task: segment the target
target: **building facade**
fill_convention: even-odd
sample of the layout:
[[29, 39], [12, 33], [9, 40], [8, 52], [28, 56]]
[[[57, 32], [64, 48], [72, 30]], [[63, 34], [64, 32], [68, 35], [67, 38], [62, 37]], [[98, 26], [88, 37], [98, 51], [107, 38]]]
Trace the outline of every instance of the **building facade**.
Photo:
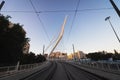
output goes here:
[[69, 60], [74, 59], [85, 59], [86, 57], [85, 53], [82, 51], [77, 51], [77, 52], [69, 54], [68, 57], [68, 59], [71, 59]]
[[29, 52], [30, 44], [27, 42], [26, 42], [23, 48], [23, 54], [28, 54]]
[[67, 59], [67, 53], [58, 52], [54, 52], [50, 54], [49, 57], [49, 58], [54, 59], [59, 59], [63, 60]]

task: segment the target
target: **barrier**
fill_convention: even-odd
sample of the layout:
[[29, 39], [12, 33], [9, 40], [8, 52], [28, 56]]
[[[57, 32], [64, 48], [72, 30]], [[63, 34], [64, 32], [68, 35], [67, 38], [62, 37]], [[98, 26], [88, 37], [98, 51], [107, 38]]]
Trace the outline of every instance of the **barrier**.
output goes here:
[[100, 61], [89, 61], [75, 60], [77, 61], [73, 60], [75, 61], [71, 60], [72, 61], [66, 61], [69, 62], [80, 65], [81, 66], [88, 67], [86, 68], [91, 68], [99, 70], [101, 70], [113, 73], [118, 74], [120, 74], [120, 63], [119, 62], [115, 62], [111, 61], [113, 62], [105, 61], [106, 62], [102, 61], [104, 62]]
[[[15, 66], [12, 66], [0, 67], [0, 78], [6, 76], [11, 75], [17, 73], [21, 71], [30, 70], [39, 66], [43, 64], [46, 64], [46, 62], [42, 62], [44, 63], [39, 63], [29, 64], [21, 65], [17, 66], [19, 65]], [[17, 69], [17, 67], [18, 67], [18, 68]]]

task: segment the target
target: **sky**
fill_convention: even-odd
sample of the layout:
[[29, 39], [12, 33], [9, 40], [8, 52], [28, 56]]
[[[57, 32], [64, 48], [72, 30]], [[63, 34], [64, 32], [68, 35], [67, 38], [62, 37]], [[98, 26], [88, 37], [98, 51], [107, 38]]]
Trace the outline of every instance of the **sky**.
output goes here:
[[[60, 31], [62, 25], [65, 17], [67, 14], [68, 18], [65, 27], [63, 38], [56, 48], [55, 51], [59, 51], [63, 52], [72, 53], [73, 49], [72, 48], [72, 44], [74, 44], [75, 50], [76, 51], [80, 50], [86, 53], [99, 51], [103, 51], [104, 50], [109, 52], [113, 52], [115, 48], [119, 53], [120, 51], [120, 44], [117, 39], [108, 21], [104, 21], [106, 17], [111, 16], [110, 20], [116, 31], [119, 37], [120, 37], [120, 19], [119, 17], [108, 0], [80, 0], [80, 3], [79, 0], [32, 0], [32, 5], [30, 1], [31, 0], [5, 0], [5, 3], [1, 11], [1, 13], [5, 15], [9, 15], [13, 18], [9, 19], [14, 23], [19, 23], [24, 26], [23, 27], [27, 33], [26, 36], [30, 38], [30, 51], [31, 51], [37, 54], [42, 53], [43, 47], [45, 44], [45, 48], [49, 45], [51, 40], [56, 40]], [[56, 43], [53, 43], [49, 49], [47, 49], [45, 53], [49, 53], [54, 45]], [[114, 1], [119, 8], [120, 8], [120, 0], [114, 0]], [[1, 3], [2, 0], [0, 0]]]

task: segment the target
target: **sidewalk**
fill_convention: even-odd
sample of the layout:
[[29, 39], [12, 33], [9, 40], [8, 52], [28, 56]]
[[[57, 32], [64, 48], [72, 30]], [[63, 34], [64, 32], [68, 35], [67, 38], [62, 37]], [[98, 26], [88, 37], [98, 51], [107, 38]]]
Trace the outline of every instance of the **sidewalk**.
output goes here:
[[86, 67], [81, 64], [76, 64], [76, 66], [84, 70], [97, 75], [101, 77], [106, 78], [110, 80], [120, 80], [120, 75], [118, 74], [116, 74], [104, 71], [92, 68], [90, 68]]

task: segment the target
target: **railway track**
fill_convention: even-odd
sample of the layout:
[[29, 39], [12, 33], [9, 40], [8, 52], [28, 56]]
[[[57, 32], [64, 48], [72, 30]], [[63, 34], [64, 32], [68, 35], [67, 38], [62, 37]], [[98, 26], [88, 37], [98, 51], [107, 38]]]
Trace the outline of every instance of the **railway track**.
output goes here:
[[55, 70], [57, 66], [56, 62], [51, 62], [51, 64], [50, 65], [46, 67], [41, 70], [34, 73], [19, 80], [51, 80], [53, 75], [54, 75]]
[[42, 69], [28, 76], [25, 76], [27, 77], [20, 79], [23, 80], [109, 80], [107, 79], [106, 79], [97, 75], [91, 73], [81, 69], [78, 67], [72, 64], [64, 62], [61, 62], [57, 61], [59, 62], [53, 61], [51, 61], [51, 64], [49, 66], [45, 67]]

